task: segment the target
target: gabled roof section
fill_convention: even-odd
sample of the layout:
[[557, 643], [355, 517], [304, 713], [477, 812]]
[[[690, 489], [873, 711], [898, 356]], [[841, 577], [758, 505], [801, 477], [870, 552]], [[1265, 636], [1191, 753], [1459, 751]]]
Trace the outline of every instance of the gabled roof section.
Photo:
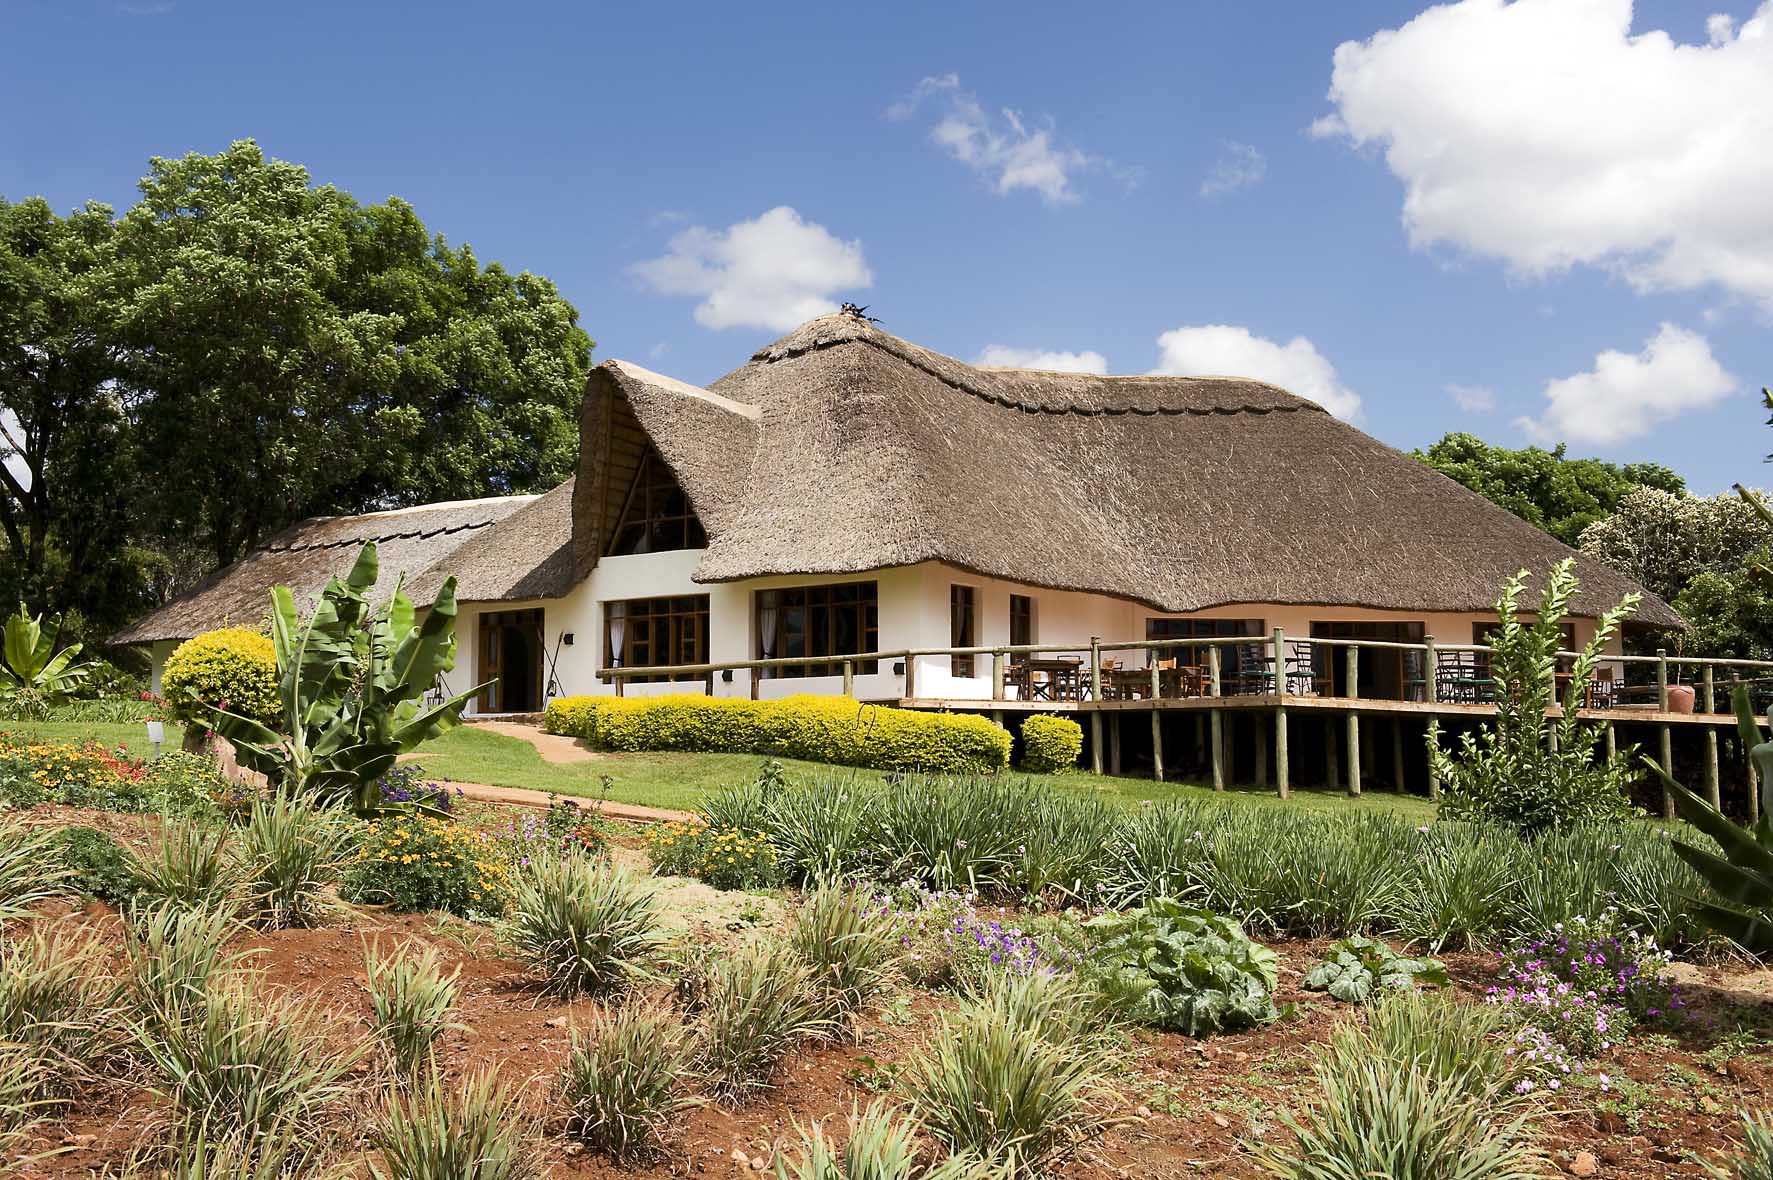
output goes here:
[[[931, 561], [1031, 585], [1115, 595], [1177, 613], [1246, 602], [1341, 606], [1424, 612], [1487, 610], [1516, 569], [1544, 570], [1574, 551], [1476, 494], [1277, 386], [1235, 377], [1102, 376], [976, 367], [903, 341], [853, 316], [838, 314], [806, 323], [703, 391], [616, 361], [599, 366], [592, 381], [610, 415], [618, 396], [676, 471], [710, 534], [697, 580], [847, 573]], [[1577, 556], [1583, 587], [1576, 610], [1594, 616], [1637, 587], [1608, 567]], [[1682, 623], [1666, 604], [1646, 594], [1637, 619], [1666, 627]]]

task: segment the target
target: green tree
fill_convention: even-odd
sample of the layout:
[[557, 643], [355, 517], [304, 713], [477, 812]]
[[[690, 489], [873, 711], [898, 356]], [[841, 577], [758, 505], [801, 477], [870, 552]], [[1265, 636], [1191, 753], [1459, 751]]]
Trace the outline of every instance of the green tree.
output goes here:
[[1666, 467], [1651, 463], [1617, 465], [1594, 459], [1570, 459], [1561, 444], [1551, 450], [1531, 446], [1518, 450], [1494, 446], [1466, 433], [1450, 433], [1415, 457], [1574, 548], [1586, 526], [1611, 514], [1622, 498], [1639, 487], [1651, 487], [1678, 494], [1686, 489], [1681, 477]]
[[1623, 497], [1611, 515], [1587, 528], [1580, 538], [1580, 550], [1625, 574], [1672, 605], [1696, 576], [1707, 573], [1731, 576], [1739, 574], [1757, 553], [1773, 543], [1773, 531], [1744, 499], [1734, 494], [1700, 497], [1642, 487]]

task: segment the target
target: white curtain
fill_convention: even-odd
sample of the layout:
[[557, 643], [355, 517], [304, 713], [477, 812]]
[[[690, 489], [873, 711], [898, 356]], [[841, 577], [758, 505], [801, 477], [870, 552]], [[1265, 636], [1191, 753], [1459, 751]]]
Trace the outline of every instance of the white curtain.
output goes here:
[[610, 667], [619, 667], [623, 665], [626, 611], [624, 602], [611, 602], [606, 604], [606, 618], [608, 626]]
[[[776, 591], [764, 591], [759, 594], [759, 633], [761, 654], [766, 660], [775, 657], [779, 597]], [[761, 672], [762, 677], [767, 677], [768, 672]]]

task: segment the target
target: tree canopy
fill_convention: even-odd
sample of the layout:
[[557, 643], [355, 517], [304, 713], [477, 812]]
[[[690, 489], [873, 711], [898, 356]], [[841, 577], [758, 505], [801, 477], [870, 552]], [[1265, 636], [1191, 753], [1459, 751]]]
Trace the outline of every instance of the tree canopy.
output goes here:
[[1596, 459], [1570, 459], [1563, 444], [1549, 450], [1534, 446], [1518, 450], [1491, 445], [1468, 433], [1451, 433], [1414, 456], [1444, 474], [1575, 548], [1585, 527], [1611, 514], [1624, 496], [1643, 486], [1678, 494], [1686, 489], [1681, 477], [1668, 468], [1655, 463], [1614, 464]]
[[433, 235], [404, 200], [368, 205], [243, 141], [217, 154], [152, 159], [138, 202], [120, 217], [96, 202], [60, 218], [40, 198], [0, 204], [0, 438], [9, 471], [0, 475], [0, 589], [81, 617], [90, 631], [110, 628], [300, 518], [457, 498], [548, 490], [571, 473], [577, 450], [577, 411], [593, 348], [573, 309], [546, 278], [481, 262], [471, 248]]

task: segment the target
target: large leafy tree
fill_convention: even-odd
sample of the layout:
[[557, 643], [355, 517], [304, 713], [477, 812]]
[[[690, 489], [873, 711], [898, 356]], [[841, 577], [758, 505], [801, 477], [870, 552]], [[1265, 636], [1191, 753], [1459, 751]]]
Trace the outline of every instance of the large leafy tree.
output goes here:
[[1562, 443], [1550, 450], [1532, 446], [1517, 450], [1491, 445], [1468, 433], [1450, 433], [1415, 456], [1453, 479], [1569, 545], [1576, 546], [1585, 527], [1611, 514], [1624, 496], [1642, 486], [1676, 493], [1684, 491], [1684, 481], [1673, 471], [1654, 462], [1618, 465], [1594, 459], [1570, 459]]

